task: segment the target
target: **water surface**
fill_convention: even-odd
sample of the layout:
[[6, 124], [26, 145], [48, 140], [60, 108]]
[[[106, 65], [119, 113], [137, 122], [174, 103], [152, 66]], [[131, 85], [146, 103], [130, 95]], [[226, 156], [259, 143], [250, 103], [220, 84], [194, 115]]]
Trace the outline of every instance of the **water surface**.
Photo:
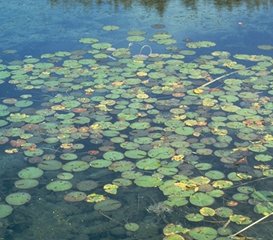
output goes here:
[[[1, 84], [0, 125], [1, 158], [0, 163], [0, 237], [5, 240], [86, 239], [110, 240], [121, 239], [225, 239], [256, 220], [272, 212], [272, 157], [273, 135], [272, 120], [273, 8], [272, 1], [118, 1], [57, 1], [15, 1], [0, 1], [0, 76]], [[272, 239], [270, 218], [244, 232], [242, 237], [267, 240]]]

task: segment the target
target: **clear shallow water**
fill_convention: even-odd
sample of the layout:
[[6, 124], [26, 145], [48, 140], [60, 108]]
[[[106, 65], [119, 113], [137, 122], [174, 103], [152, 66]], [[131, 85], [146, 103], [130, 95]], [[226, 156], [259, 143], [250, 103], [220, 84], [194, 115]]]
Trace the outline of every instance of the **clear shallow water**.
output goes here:
[[[138, 54], [142, 46], [149, 43], [154, 53], [169, 53], [181, 55], [180, 50], [186, 49], [186, 43], [205, 40], [216, 42], [216, 47], [196, 49], [196, 56], [185, 56], [185, 62], [192, 62], [203, 54], [210, 55], [213, 50], [228, 51], [232, 54], [262, 54], [272, 57], [272, 50], [267, 51], [257, 48], [258, 45], [272, 44], [273, 34], [272, 5], [271, 1], [243, 1], [227, 4], [208, 1], [141, 1], [132, 3], [128, 1], [110, 1], [106, 3], [95, 1], [22, 1], [1, 2], [0, 19], [0, 41], [1, 57], [4, 66], [14, 66], [27, 72], [28, 77], [38, 77], [47, 81], [46, 71], [53, 70], [51, 84], [44, 86], [44, 82], [35, 82], [36, 89], [29, 89], [23, 81], [7, 83], [21, 74], [11, 67], [6, 69], [13, 74], [1, 86], [2, 103], [8, 107], [8, 112], [0, 118], [9, 122], [2, 127], [1, 184], [1, 204], [5, 204], [5, 199], [9, 194], [20, 191], [31, 193], [32, 200], [21, 206], [13, 206], [13, 213], [7, 217], [2, 219], [0, 236], [4, 239], [76, 239], [163, 239], [163, 228], [172, 224], [179, 224], [190, 229], [195, 227], [206, 226], [217, 229], [227, 223], [228, 219], [217, 216], [207, 217], [200, 222], [186, 219], [186, 215], [192, 213], [198, 214], [201, 206], [191, 203], [183, 205], [184, 199], [189, 200], [189, 195], [175, 196], [182, 199], [177, 206], [161, 205], [169, 196], [164, 189], [140, 187], [141, 183], [134, 182], [136, 177], [122, 173], [133, 168], [136, 172], [162, 180], [161, 184], [166, 181], [174, 179], [179, 183], [185, 175], [190, 179], [206, 174], [206, 170], [196, 167], [196, 163], [211, 163], [213, 170], [222, 170], [225, 175], [222, 179], [234, 181], [234, 187], [225, 191], [225, 195], [217, 197], [213, 205], [207, 204], [214, 209], [219, 209], [233, 199], [233, 194], [238, 193], [237, 185], [262, 178], [272, 176], [272, 172], [266, 173], [260, 170], [254, 171], [254, 166], [261, 163], [255, 157], [259, 151], [251, 149], [246, 154], [242, 147], [249, 147], [264, 136], [273, 134], [270, 126], [271, 112], [254, 112], [265, 121], [261, 130], [256, 123], [246, 122], [256, 135], [253, 139], [238, 137], [238, 129], [232, 125], [215, 124], [209, 115], [228, 117], [230, 112], [217, 109], [208, 109], [200, 103], [199, 95], [191, 99], [190, 90], [205, 82], [204, 77], [200, 80], [177, 63], [178, 67], [168, 63], [158, 69], [150, 66], [151, 72], [156, 72], [163, 67], [163, 78], [173, 76], [183, 79], [184, 89], [178, 84], [163, 92], [155, 87], [167, 85], [160, 77], [153, 75], [146, 86], [146, 77], [139, 76], [144, 83], [131, 83], [128, 88], [125, 81], [135, 77], [136, 72], [147, 71], [147, 65], [156, 62], [179, 59], [179, 55], [148, 59], [144, 63], [132, 60], [132, 55]], [[161, 158], [154, 154], [163, 169], [159, 170], [155, 166], [148, 170], [134, 165], [143, 158], [127, 156], [121, 162], [125, 170], [117, 166], [97, 168], [93, 166], [87, 170], [73, 173], [72, 190], [57, 192], [46, 190], [47, 183], [56, 179], [62, 169], [46, 170], [37, 163], [53, 159], [65, 165], [67, 160], [61, 159], [63, 152], [74, 152], [80, 161], [89, 162], [106, 157], [104, 152], [117, 151], [123, 154], [128, 150], [138, 148], [152, 156], [151, 148], [168, 147], [177, 151]], [[92, 47], [79, 43], [80, 39], [87, 37], [97, 38], [102, 42], [110, 42], [114, 48], [129, 48], [130, 57], [125, 54], [116, 64], [116, 58], [96, 59], [97, 64], [91, 63], [80, 67], [93, 70], [86, 75], [78, 72], [78, 67], [67, 66], [70, 70], [63, 75], [51, 66], [41, 66], [33, 71], [33, 66], [25, 66], [16, 60], [24, 60], [26, 64], [35, 64], [37, 58], [39, 62], [50, 62], [56, 67], [62, 66], [64, 60], [92, 59], [96, 52], [87, 52]], [[267, 65], [263, 69], [253, 69], [254, 73], [242, 73], [231, 76], [243, 81], [242, 92], [252, 92], [251, 97], [268, 110], [272, 99], [271, 64]], [[82, 191], [87, 194], [96, 193], [118, 201], [123, 205], [115, 211], [93, 210], [94, 203], [79, 202], [73, 203], [64, 200], [64, 194], [80, 189], [76, 185], [83, 180], [91, 180], [97, 182], [98, 186]], [[213, 136], [206, 128], [200, 130], [201, 126], [193, 125], [194, 130], [202, 132], [201, 136], [175, 132], [176, 125], [163, 124], [167, 121], [184, 115], [182, 104], [188, 106], [187, 120], [196, 119], [210, 123], [210, 128], [225, 128], [233, 139], [228, 145], [216, 132]], [[127, 142], [137, 142], [139, 137], [150, 137], [145, 144], [124, 146], [120, 144], [121, 139], [114, 139], [116, 132], [96, 132], [96, 122], [107, 121], [113, 124], [123, 118], [131, 124], [135, 122], [148, 122], [153, 129], [140, 126], [113, 129]], [[19, 171], [29, 166], [43, 168], [44, 172], [37, 187], [24, 190], [14, 186]], [[72, 124], [76, 128], [93, 126], [87, 134], [77, 135], [66, 127], [71, 125], [64, 115], [71, 113], [75, 102], [64, 105], [67, 100], [79, 101], [81, 97], [91, 98], [91, 103], [86, 103], [82, 98], [80, 106], [87, 109], [87, 114], [76, 111], [76, 117], [85, 117]], [[39, 126], [36, 132], [35, 126], [25, 126], [29, 122], [6, 119], [10, 114], [17, 113], [32, 115], [41, 115], [53, 106], [59, 104], [67, 107], [57, 110], [56, 114], [45, 114], [44, 122], [53, 124], [48, 127], [40, 120], [28, 120]], [[239, 200], [239, 206], [234, 209], [234, 214], [248, 215], [255, 220], [263, 215], [253, 212], [254, 205], [265, 200], [256, 199], [253, 194], [249, 193], [250, 200]], [[21, 139], [34, 144], [44, 152], [31, 157], [25, 152], [27, 147], [14, 145], [19, 153], [9, 154], [4, 151], [13, 147], [3, 142]], [[159, 32], [168, 32], [176, 42], [176, 49], [149, 41], [154, 34]], [[273, 239], [269, 223], [258, 225], [246, 234], [261, 239]], [[104, 187], [115, 179], [122, 178], [132, 180], [132, 186], [119, 186], [117, 195], [105, 192]], [[265, 190], [268, 200], [272, 202], [272, 180], [268, 179], [247, 184], [258, 191]], [[138, 109], [143, 118], [131, 120], [118, 115], [123, 107], [134, 109]], [[107, 96], [120, 104], [109, 103], [110, 112], [105, 112], [102, 105], [97, 111], [97, 105], [103, 100], [94, 96], [106, 96], [111, 92], [115, 96]], [[7, 103], [7, 98], [19, 98], [23, 93], [33, 95], [20, 97], [33, 101], [31, 107]], [[145, 39], [140, 42], [127, 41], [128, 31], [140, 30], [145, 32]], [[241, 92], [235, 87], [216, 83], [216, 87], [224, 87], [223, 95], [237, 96]], [[198, 187], [197, 192], [210, 192], [212, 186], [187, 182], [186, 188]], [[234, 104], [249, 109], [253, 103], [247, 98], [241, 96]], [[225, 162], [225, 152], [219, 153], [221, 149], [228, 151], [237, 147], [242, 149]], [[125, 231], [124, 224], [131, 222], [137, 223], [141, 228], [137, 231]], [[215, 93], [206, 93], [205, 98], [215, 98], [219, 107], [226, 103]], [[71, 143], [83, 143], [74, 150], [61, 148], [60, 144]], [[58, 51], [73, 52], [68, 56], [58, 55], [48, 58], [41, 54], [54, 53]], [[120, 27], [117, 31], [102, 31], [104, 25], [116, 25]], [[231, 172], [249, 174], [243, 179], [227, 176]], [[230, 228], [232, 234], [245, 226], [231, 223]], [[210, 59], [205, 56], [197, 61], [196, 71], [200, 70], [200, 65]], [[220, 74], [214, 72], [210, 73], [213, 79], [234, 70], [230, 68]], [[248, 115], [238, 120], [216, 120], [227, 124], [230, 121], [236, 123], [248, 119]], [[180, 157], [185, 154], [185, 162], [170, 160], [174, 155]], [[238, 63], [248, 66], [256, 65], [256, 61], [244, 62], [239, 59]], [[272, 146], [268, 143], [267, 149], [261, 154], [272, 155]], [[140, 100], [146, 98], [142, 91], [159, 101]], [[194, 235], [178, 233], [186, 238], [199, 239]], [[82, 88], [72, 90], [71, 79], [74, 85], [81, 84]], [[256, 87], [259, 75], [264, 86]], [[248, 163], [233, 162], [248, 157]], [[213, 138], [222, 143], [217, 145], [213, 140], [203, 139], [207, 137]], [[263, 162], [271, 170], [271, 160]], [[138, 106], [137, 101], [145, 102], [148, 106]], [[23, 135], [20, 128], [34, 136]], [[99, 150], [98, 156], [87, 151]], [[140, 93], [138, 97], [130, 98], [135, 92]], [[90, 82], [91, 92], [86, 91], [89, 85], [84, 82]], [[154, 108], [159, 112], [147, 112], [150, 108]], [[219, 177], [209, 175], [212, 182]], [[105, 89], [99, 87], [101, 80], [105, 85]], [[272, 59], [265, 58], [262, 62], [272, 62]], [[129, 181], [118, 184], [116, 180], [116, 185], [127, 185]], [[59, 81], [63, 81], [60, 86], [52, 84]], [[119, 92], [119, 88], [126, 89], [126, 93]], [[14, 54], [5, 50], [17, 50]], [[187, 122], [188, 126], [192, 127], [193, 122]], [[216, 67], [222, 67], [220, 60]], [[140, 64], [135, 70], [133, 64]], [[197, 111], [197, 117], [190, 112]], [[173, 96], [175, 87], [178, 94]], [[160, 102], [164, 98], [170, 102]], [[179, 121], [183, 125], [184, 116]], [[148, 47], [143, 51], [147, 55]], [[85, 123], [87, 117], [91, 121]], [[171, 80], [180, 83], [177, 79]], [[261, 98], [266, 96], [270, 99]]]

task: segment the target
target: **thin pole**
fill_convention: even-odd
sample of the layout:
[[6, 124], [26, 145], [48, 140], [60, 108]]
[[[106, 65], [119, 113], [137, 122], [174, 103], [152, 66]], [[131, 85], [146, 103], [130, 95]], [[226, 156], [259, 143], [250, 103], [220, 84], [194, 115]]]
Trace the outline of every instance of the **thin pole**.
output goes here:
[[248, 226], [242, 229], [234, 234], [230, 235], [229, 238], [233, 239], [235, 237], [239, 234], [250, 228], [255, 225], [267, 218], [271, 216], [272, 214], [273, 216], [273, 212], [271, 212], [271, 213], [259, 219]]
[[207, 86], [221, 79], [229, 76], [242, 70], [245, 70], [250, 68], [253, 66], [249, 67], [248, 67], [244, 69], [240, 69], [229, 73], [221, 76], [215, 79], [204, 84], [197, 88], [202, 88]]

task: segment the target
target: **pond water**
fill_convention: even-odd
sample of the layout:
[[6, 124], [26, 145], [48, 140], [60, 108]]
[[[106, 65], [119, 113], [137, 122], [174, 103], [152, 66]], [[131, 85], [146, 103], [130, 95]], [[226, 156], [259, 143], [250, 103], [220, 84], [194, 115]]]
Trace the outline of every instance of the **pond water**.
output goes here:
[[[136, 1], [124, 0], [46, 0], [0, 1], [0, 82], [1, 86], [0, 121], [0, 239], [7, 240], [159, 240], [182, 240], [273, 239], [272, 221], [273, 205], [272, 177], [273, 139], [273, 1], [267, 0], [229, 1], [183, 0], [161, 1], [145, 0]], [[256, 224], [240, 234], [236, 233], [252, 223]], [[265, 217], [259, 224], [254, 222]]]

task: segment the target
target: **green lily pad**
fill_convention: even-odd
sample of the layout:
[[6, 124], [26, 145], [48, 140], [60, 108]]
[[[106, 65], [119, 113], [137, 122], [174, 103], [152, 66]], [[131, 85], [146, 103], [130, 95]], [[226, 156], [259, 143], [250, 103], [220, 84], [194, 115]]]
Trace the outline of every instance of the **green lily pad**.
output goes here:
[[113, 211], [118, 209], [122, 206], [121, 202], [116, 200], [110, 199], [106, 199], [106, 200], [99, 202], [94, 205], [94, 208], [95, 210], [104, 212]]
[[119, 26], [111, 25], [105, 25], [107, 26], [103, 26], [103, 30], [108, 31], [112, 31], [120, 29], [119, 28]]
[[21, 178], [25, 179], [38, 178], [42, 176], [43, 174], [43, 170], [40, 169], [35, 167], [29, 167], [25, 168], [18, 172], [18, 176]]
[[111, 44], [110, 43], [106, 43], [102, 42], [103, 43], [96, 43], [92, 44], [92, 47], [95, 49], [101, 50], [102, 49], [106, 49], [111, 47]]
[[8, 216], [13, 212], [13, 208], [9, 205], [5, 204], [0, 204], [0, 219], [4, 218]]
[[115, 151], [108, 151], [110, 152], [106, 152], [103, 156], [103, 157], [105, 160], [114, 161], [122, 160], [124, 157], [123, 153]]
[[72, 188], [72, 184], [68, 181], [60, 180], [56, 180], [52, 182], [50, 182], [50, 183], [46, 185], [46, 189], [49, 190], [56, 192], [64, 191], [68, 190]]
[[135, 223], [131, 222], [130, 223], [126, 223], [124, 226], [124, 227], [126, 230], [134, 232], [138, 230], [139, 229], [139, 225]]
[[196, 213], [191, 213], [186, 215], [185, 214], [185, 218], [189, 221], [194, 222], [199, 222], [204, 220], [204, 216], [200, 215], [202, 214]]
[[266, 162], [271, 161], [273, 157], [271, 155], [265, 154], [259, 154], [255, 156], [255, 158], [257, 161]]
[[237, 201], [247, 201], [249, 198], [250, 197], [246, 194], [242, 193], [237, 193], [233, 195], [232, 198]]
[[204, 48], [213, 47], [217, 45], [213, 42], [207, 41], [198, 41], [196, 42], [190, 42], [185, 45], [189, 48], [197, 49], [195, 48]]
[[190, 196], [190, 203], [196, 206], [202, 207], [207, 206], [209, 206], [213, 204], [214, 202], [214, 198], [209, 195], [205, 193], [199, 192], [197, 192]]
[[273, 209], [273, 203], [271, 202], [263, 202], [261, 203], [257, 203], [254, 208], [254, 211], [259, 214], [267, 215], [271, 213], [272, 213]]
[[66, 172], [62, 172], [57, 174], [57, 178], [61, 180], [70, 180], [75, 176], [73, 174]]
[[180, 135], [187, 136], [192, 135], [194, 133], [194, 129], [190, 127], [179, 127], [175, 129], [175, 132]]
[[130, 171], [134, 169], [135, 168], [135, 164], [129, 161], [119, 161], [112, 163], [109, 167], [109, 169], [115, 172], [121, 172]]
[[71, 192], [67, 194], [64, 196], [64, 200], [68, 202], [79, 202], [85, 200], [87, 196], [84, 192], [76, 191], [72, 191], [74, 192]]
[[144, 158], [146, 159], [139, 160], [136, 164], [136, 165], [139, 169], [148, 170], [154, 170], [160, 167], [161, 163], [160, 160], [151, 158]]
[[18, 180], [14, 182], [15, 187], [19, 189], [30, 189], [35, 187], [38, 186], [39, 182], [35, 179], [20, 179], [22, 180]]
[[151, 149], [148, 153], [149, 157], [157, 159], [167, 159], [172, 157], [175, 153], [174, 149], [173, 148], [165, 147], [159, 147], [161, 148], [157, 148]]
[[225, 177], [224, 173], [221, 172], [217, 170], [211, 170], [207, 172], [206, 171], [205, 176], [211, 179], [216, 180], [223, 179]]
[[137, 150], [129, 150], [124, 153], [125, 156], [131, 159], [140, 159], [146, 157], [146, 154], [148, 154], [144, 151], [136, 149]]
[[81, 38], [79, 42], [86, 44], [92, 44], [98, 42], [98, 40], [94, 38]]
[[137, 177], [134, 181], [137, 186], [144, 187], [157, 187], [161, 185], [162, 184], [162, 180], [159, 178], [151, 176], [139, 176], [141, 177]]
[[42, 161], [42, 162], [38, 164], [38, 167], [43, 170], [52, 171], [57, 170], [62, 168], [62, 163], [56, 160], [45, 160], [47, 161]]
[[237, 224], [242, 225], [247, 225], [251, 223], [253, 221], [247, 216], [236, 214], [234, 214], [229, 217], [230, 221], [231, 221]]
[[214, 228], [208, 227], [198, 227], [191, 229], [189, 232], [189, 234], [193, 239], [198, 240], [212, 240], [216, 238], [217, 236], [217, 232]]
[[170, 223], [171, 224], [167, 224], [163, 229], [163, 234], [166, 236], [170, 236], [177, 233], [177, 234], [181, 233], [179, 234], [185, 234], [189, 232], [189, 229], [185, 228], [182, 226], [178, 224], [174, 224]]
[[62, 169], [69, 172], [79, 172], [87, 170], [90, 166], [87, 162], [83, 161], [71, 161], [63, 165]]
[[122, 186], [126, 187], [132, 185], [132, 181], [128, 179], [122, 178], [117, 178], [113, 180], [112, 183], [118, 186]]
[[35, 149], [33, 149], [24, 151], [24, 154], [29, 157], [35, 157], [40, 156], [45, 152], [41, 149], [37, 148]]
[[60, 155], [60, 157], [62, 160], [69, 161], [75, 160], [79, 157], [75, 154], [73, 153], [64, 153]]
[[82, 180], [84, 181], [80, 181], [79, 184], [78, 182], [76, 186], [79, 191], [90, 191], [98, 187], [98, 183], [96, 181], [90, 180]]
[[18, 107], [22, 108], [31, 106], [33, 103], [32, 101], [28, 100], [19, 100], [21, 101], [17, 101], [15, 104], [16, 107]]
[[25, 204], [31, 200], [31, 195], [25, 192], [17, 192], [15, 193], [9, 194], [5, 199], [7, 203], [11, 205], [15, 205], [17, 206]]
[[127, 37], [127, 40], [130, 42], [141, 42], [145, 40], [145, 37], [141, 36], [131, 36]]
[[112, 163], [113, 162], [109, 160], [99, 159], [98, 160], [94, 160], [90, 162], [90, 166], [94, 168], [105, 168], [111, 165]]

